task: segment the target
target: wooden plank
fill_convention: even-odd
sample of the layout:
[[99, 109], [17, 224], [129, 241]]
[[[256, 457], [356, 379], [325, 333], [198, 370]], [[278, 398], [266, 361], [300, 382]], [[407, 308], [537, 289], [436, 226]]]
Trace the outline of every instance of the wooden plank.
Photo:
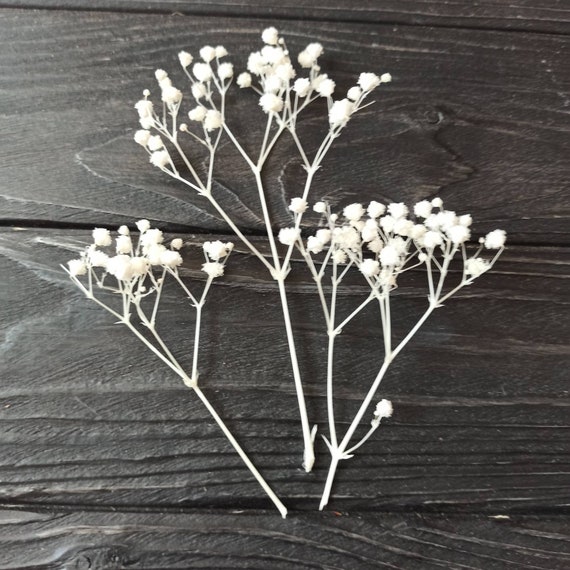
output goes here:
[[[315, 199], [324, 196], [341, 205], [353, 200], [381, 199], [410, 202], [439, 194], [450, 208], [474, 213], [481, 231], [504, 226], [514, 242], [533, 244], [568, 244], [570, 121], [568, 91], [570, 72], [566, 56], [570, 48], [569, 36], [398, 26], [283, 21], [281, 26], [294, 52], [315, 38], [326, 45], [323, 67], [333, 75], [342, 93], [361, 70], [390, 71], [395, 81], [377, 94], [377, 102], [351, 124], [327, 160], [314, 188]], [[225, 42], [237, 65], [258, 42], [258, 33], [269, 21], [257, 21], [245, 27], [242, 19], [78, 12], [2, 10], [0, 18], [4, 49], [0, 55], [4, 137], [0, 143], [0, 220], [5, 224], [116, 224], [144, 216], [176, 230], [225, 231], [225, 224], [205, 204], [151, 170], [142, 151], [130, 140], [137, 123], [131, 108], [144, 87], [153, 87], [152, 74], [155, 67], [166, 67], [180, 83], [175, 53], [184, 47], [194, 51], [204, 43]], [[245, 229], [260, 230], [260, 220], [252, 181], [241, 163], [226, 145], [222, 153], [225, 166], [216, 173], [217, 195]], [[285, 203], [298, 192], [299, 163], [291, 159], [291, 144], [283, 143], [267, 175], [272, 185], [272, 209], [276, 223], [291, 223]], [[262, 127], [255, 101], [241, 93], [231, 123], [254, 139]], [[322, 108], [303, 135], [309, 148], [320, 139], [313, 126], [326, 127]]]
[[303, 0], [280, 1], [276, 0], [257, 1], [231, 0], [218, 0], [214, 2], [202, 0], [92, 0], [87, 3], [82, 0], [4, 0], [0, 6], [46, 9], [77, 9], [171, 13], [191, 15], [234, 16], [254, 18], [289, 19], [397, 24], [490, 29], [523, 30], [568, 34], [570, 30], [570, 10], [566, 4], [557, 0], [549, 0], [538, 3], [527, 0], [522, 0], [506, 3], [500, 0], [490, 0], [475, 5], [468, 0], [457, 0], [453, 2], [446, 0], [385, 0], [378, 2], [371, 0], [361, 0], [349, 3], [341, 0], [330, 0], [318, 2]]
[[62, 509], [42, 510], [30, 507], [21, 510], [4, 508], [0, 512], [0, 563], [3, 570], [73, 568], [137, 569], [208, 568], [219, 570], [243, 568], [265, 570], [369, 570], [373, 569], [412, 570], [434, 570], [444, 568], [479, 570], [501, 570], [508, 568], [535, 570], [566, 570], [570, 562], [570, 553], [567, 521], [561, 517], [495, 517], [373, 513], [297, 514], [284, 522], [270, 513], [167, 512], [159, 513], [137, 510], [120, 513], [100, 510]]
[[[17, 504], [163, 508], [218, 507], [226, 509], [269, 508], [268, 501], [194, 396], [130, 334], [78, 293], [58, 267], [88, 241], [87, 232], [30, 230], [0, 232], [0, 260], [2, 319], [0, 419], [0, 495], [4, 503]], [[412, 508], [418, 511], [512, 513], [542, 509], [567, 512], [569, 499], [570, 461], [568, 374], [570, 336], [568, 291], [569, 263], [567, 249], [511, 247], [495, 271], [436, 314], [394, 364], [378, 396], [393, 399], [396, 413], [355, 458], [342, 465], [330, 508], [361, 511]], [[325, 445], [319, 441], [317, 469], [309, 476], [299, 469], [301, 445], [297, 408], [274, 285], [250, 258], [238, 252], [209, 300], [202, 356], [202, 387], [290, 508], [313, 511], [321, 493], [328, 463]], [[336, 410], [341, 430], [345, 430], [379, 365], [377, 315], [368, 313], [344, 330], [337, 350]], [[308, 277], [295, 265], [291, 303], [312, 419], [326, 432], [323, 374], [325, 333]], [[166, 290], [159, 324], [169, 346], [185, 363], [191, 347], [192, 313], [185, 310], [174, 290]], [[402, 284], [393, 304], [396, 335], [404, 335], [425, 305], [424, 276], [418, 273]], [[193, 236], [186, 236], [189, 262], [183, 273], [194, 287], [199, 281], [199, 251]], [[346, 312], [359, 303], [364, 291], [356, 282], [343, 292], [339, 310]]]

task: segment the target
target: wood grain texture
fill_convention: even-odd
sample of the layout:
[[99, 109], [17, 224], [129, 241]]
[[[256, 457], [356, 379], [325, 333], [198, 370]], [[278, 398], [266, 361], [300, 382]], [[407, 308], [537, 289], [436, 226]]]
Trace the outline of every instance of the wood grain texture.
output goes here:
[[0, 528], [10, 528], [9, 535], [0, 531], [0, 565], [4, 570], [89, 569], [121, 570], [125, 568], [152, 570], [181, 568], [271, 570], [370, 570], [374, 569], [419, 570], [459, 569], [464, 570], [502, 570], [509, 568], [524, 570], [566, 570], [570, 562], [568, 527], [563, 517], [501, 517], [371, 513], [354, 515], [347, 513], [306, 514], [281, 521], [270, 515], [256, 512], [236, 513], [189, 511], [157, 513], [137, 510], [121, 513], [97, 510], [27, 509], [0, 510]]
[[[283, 21], [281, 26], [295, 52], [313, 38], [327, 46], [323, 64], [344, 92], [362, 69], [390, 70], [395, 81], [378, 92], [376, 103], [354, 120], [333, 150], [315, 184], [314, 198], [326, 196], [336, 203], [375, 198], [409, 202], [439, 194], [450, 208], [474, 213], [482, 231], [504, 226], [515, 244], [568, 244], [570, 105], [569, 36], [419, 27]], [[174, 230], [226, 231], [222, 220], [194, 196], [152, 170], [132, 140], [137, 121], [132, 108], [144, 87], [153, 87], [152, 72], [157, 67], [166, 67], [178, 81], [175, 53], [183, 47], [194, 51], [206, 42], [226, 44], [236, 63], [245, 59], [268, 20], [243, 25], [243, 19], [81, 12], [2, 10], [0, 18], [5, 49], [0, 53], [3, 127], [5, 135], [0, 142], [0, 217], [4, 224], [69, 225], [116, 224], [144, 216]], [[224, 165], [216, 173], [216, 194], [244, 228], [257, 232], [261, 225], [251, 177], [227, 144], [221, 151]], [[268, 173], [275, 223], [290, 223], [287, 200], [298, 193], [299, 162], [290, 159], [291, 145], [286, 141], [277, 151]], [[255, 100], [239, 92], [230, 122], [253, 143], [260, 137], [261, 122]], [[308, 147], [314, 147], [325, 128], [324, 109], [309, 118], [303, 136]]]
[[[89, 239], [85, 232], [29, 231], [0, 233], [1, 272], [8, 277], [1, 294], [4, 305], [0, 410], [0, 495], [4, 504], [103, 506], [123, 509], [140, 504], [150, 508], [213, 507], [240, 509], [269, 508], [268, 501], [194, 396], [137, 341], [100, 309], [81, 296], [57, 267]], [[397, 413], [340, 472], [330, 508], [354, 511], [385, 510], [509, 513], [543, 510], [568, 512], [570, 473], [568, 374], [570, 330], [568, 288], [569, 256], [556, 249], [515, 247], [509, 250], [495, 272], [436, 314], [392, 367], [378, 396], [393, 399]], [[313, 511], [321, 492], [328, 462], [325, 444], [318, 443], [318, 466], [310, 476], [300, 470], [300, 433], [286, 347], [274, 286], [249, 258], [238, 253], [233, 259], [227, 278], [211, 291], [201, 366], [202, 387], [290, 508]], [[337, 354], [336, 398], [340, 429], [345, 430], [380, 363], [377, 315], [368, 313], [343, 331]], [[312, 418], [326, 431], [323, 375], [325, 332], [310, 282], [296, 264], [290, 299]], [[186, 363], [192, 334], [192, 312], [185, 311], [175, 290], [168, 289], [161, 310], [160, 328], [176, 356]], [[425, 304], [424, 276], [419, 273], [403, 284], [392, 306], [398, 337], [414, 324]], [[190, 284], [199, 285], [199, 251], [187, 235], [189, 266], [183, 271]], [[345, 313], [358, 304], [365, 290], [356, 282], [343, 293], [339, 309]]]
[[570, 33], [570, 7], [562, 0], [543, 0], [536, 2], [529, 0], [519, 0], [506, 3], [501, 0], [488, 0], [476, 3], [466, 0], [384, 0], [380, 2], [372, 0], [361, 0], [348, 2], [341, 0], [312, 1], [302, 0], [254, 0], [68, 0], [2, 0], [0, 7], [16, 7], [64, 9], [76, 9], [170, 13], [227, 17], [287, 19], [397, 24], [432, 26], [514, 30], [528, 30], [552, 33]]

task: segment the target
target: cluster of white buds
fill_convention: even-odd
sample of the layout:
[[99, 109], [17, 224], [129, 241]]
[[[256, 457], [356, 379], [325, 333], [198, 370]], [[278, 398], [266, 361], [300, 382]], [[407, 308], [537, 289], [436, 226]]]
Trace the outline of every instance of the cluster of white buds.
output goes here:
[[[253, 87], [260, 96], [259, 103], [265, 113], [280, 113], [287, 108], [288, 102], [294, 97], [293, 109], [297, 109], [320, 97], [327, 99], [329, 106], [329, 122], [331, 130], [343, 128], [354, 112], [358, 110], [366, 96], [380, 84], [390, 82], [392, 77], [388, 73], [378, 76], [372, 73], [361, 73], [357, 85], [349, 89], [345, 98], [336, 101], [332, 98], [337, 85], [327, 74], [322, 73], [318, 60], [324, 51], [323, 46], [317, 42], [310, 43], [298, 55], [297, 60], [301, 67], [308, 70], [308, 76], [298, 77], [284, 40], [279, 34], [276, 28], [272, 27], [263, 30], [262, 39], [265, 44], [262, 49], [250, 54], [247, 65], [248, 72], [238, 75], [237, 83], [241, 88]], [[258, 78], [259, 88], [253, 85], [252, 74]]]
[[468, 256], [465, 246], [471, 236], [471, 215], [458, 215], [453, 211], [444, 209], [442, 199], [435, 198], [431, 201], [423, 200], [414, 205], [411, 213], [404, 203], [392, 203], [385, 205], [376, 201], [370, 202], [367, 207], [359, 203], [350, 204], [343, 209], [342, 215], [332, 214], [326, 203], [318, 202], [313, 209], [325, 216], [327, 228], [319, 230], [306, 240], [306, 251], [315, 255], [327, 250], [334, 263], [354, 263], [373, 286], [395, 288], [398, 275], [409, 268], [428, 263], [439, 257], [453, 257], [460, 250], [463, 254], [465, 279], [472, 280], [488, 270], [498, 255], [489, 260], [479, 257], [483, 249], [503, 251], [507, 234], [502, 230], [494, 230], [479, 240], [480, 246], [474, 255]]
[[219, 240], [215, 241], [208, 241], [204, 242], [203, 249], [206, 261], [202, 266], [202, 270], [207, 273], [208, 277], [214, 278], [223, 276], [224, 272], [224, 266], [229, 256], [235, 245], [231, 242], [223, 242]]
[[393, 413], [393, 409], [392, 402], [386, 399], [381, 399], [377, 404], [373, 416], [371, 423], [372, 427], [378, 427], [382, 419], [391, 417]]

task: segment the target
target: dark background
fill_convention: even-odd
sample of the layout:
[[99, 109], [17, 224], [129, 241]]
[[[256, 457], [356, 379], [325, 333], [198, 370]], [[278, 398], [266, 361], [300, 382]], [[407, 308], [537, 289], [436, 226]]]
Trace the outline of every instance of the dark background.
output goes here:
[[[570, 5], [564, 1], [461, 1], [296, 2], [220, 0], [216, 2], [112, 0], [17, 0], [0, 3], [0, 302], [0, 569], [54, 569], [187, 568], [330, 569], [570, 569], [570, 452], [569, 343]], [[92, 226], [114, 227], [144, 217], [187, 242], [184, 275], [191, 283], [200, 280], [197, 244], [227, 231], [223, 222], [198, 198], [153, 170], [131, 138], [137, 125], [133, 106], [144, 88], [154, 89], [153, 70], [163, 66], [182, 84], [175, 55], [181, 48], [196, 53], [203, 44], [225, 44], [238, 71], [267, 25], [277, 25], [295, 54], [311, 40], [325, 44], [322, 65], [344, 92], [361, 71], [390, 72], [395, 80], [375, 94], [376, 103], [351, 122], [318, 175], [313, 197], [325, 196], [340, 207], [354, 200], [415, 201], [440, 195], [448, 208], [473, 214], [475, 236], [499, 227], [509, 232], [509, 247], [494, 270], [435, 314], [391, 368], [379, 395], [394, 401], [395, 414], [340, 472], [328, 509], [316, 512], [328, 462], [326, 447], [319, 441], [316, 469], [309, 476], [301, 470], [300, 426], [276, 291], [265, 271], [238, 250], [208, 303], [201, 371], [203, 389], [291, 511], [283, 522], [196, 398], [132, 336], [76, 290], [59, 267], [88, 243]], [[347, 426], [378, 364], [380, 339], [375, 315], [368, 314], [344, 331], [338, 352], [337, 400], [341, 429]], [[311, 417], [326, 431], [321, 359], [325, 346], [317, 301], [299, 264], [295, 263], [291, 298]], [[242, 163], [224, 146], [216, 191], [247, 232], [260, 233], [252, 182]], [[278, 149], [269, 169], [275, 223], [288, 224], [287, 200], [298, 194], [299, 165], [287, 142]], [[193, 322], [173, 290], [166, 290], [160, 327], [183, 359]], [[405, 332], [426, 302], [418, 275], [402, 284], [394, 302], [398, 333]], [[235, 128], [254, 141], [262, 124], [253, 96], [241, 92], [232, 105]], [[357, 283], [343, 291], [341, 307], [353, 307], [364, 289]], [[319, 114], [309, 118], [305, 137], [318, 141]]]

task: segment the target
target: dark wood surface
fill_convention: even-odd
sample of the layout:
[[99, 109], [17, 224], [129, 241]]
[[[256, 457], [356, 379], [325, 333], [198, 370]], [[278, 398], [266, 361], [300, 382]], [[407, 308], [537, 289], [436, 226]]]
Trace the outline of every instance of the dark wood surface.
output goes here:
[[[0, 111], [4, 135], [0, 141], [0, 569], [236, 568], [569, 569], [570, 481], [569, 317], [570, 37], [566, 3], [498, 3], [396, 2], [310, 4], [227, 2], [212, 4], [184, 2], [43, 2], [51, 10], [33, 10], [32, 2], [3, 2], [0, 11]], [[186, 388], [125, 331], [79, 294], [58, 267], [84, 246], [94, 225], [112, 227], [144, 216], [186, 240], [184, 278], [198, 281], [199, 242], [227, 231], [222, 221], [199, 199], [153, 172], [131, 138], [137, 122], [132, 107], [158, 66], [176, 70], [176, 51], [224, 42], [238, 65], [256, 45], [260, 29], [271, 23], [280, 26], [295, 51], [315, 38], [325, 45], [323, 64], [344, 90], [361, 70], [390, 71], [395, 81], [376, 95], [376, 103], [351, 124], [319, 175], [314, 192], [339, 204], [371, 198], [411, 202], [440, 194], [451, 208], [474, 214], [476, 234], [502, 226], [510, 235], [509, 248], [494, 271], [434, 315], [390, 370], [381, 393], [395, 402], [396, 414], [339, 473], [329, 510], [316, 513], [327, 467], [326, 447], [319, 443], [317, 469], [309, 476], [300, 470], [300, 433], [284, 335], [273, 282], [240, 248], [208, 304], [202, 387], [292, 512], [282, 521], [199, 403]], [[326, 347], [309, 278], [295, 261], [292, 285], [292, 309], [302, 357], [311, 418], [325, 424], [322, 367], [310, 356]], [[346, 328], [339, 348], [338, 405], [342, 426], [346, 426], [374, 370], [379, 337], [372, 314], [364, 314], [361, 324]], [[250, 179], [229, 148], [222, 148], [227, 167], [216, 174], [216, 192], [250, 233], [260, 231]], [[278, 149], [269, 174], [277, 178], [271, 204], [276, 223], [288, 223], [287, 199], [297, 194], [298, 163], [289, 161], [287, 144]], [[182, 312], [176, 292], [167, 289], [160, 328], [183, 359], [192, 314]], [[398, 332], [406, 330], [426, 302], [420, 273], [403, 282], [394, 301]], [[258, 133], [250, 118], [259, 111], [242, 95], [235, 103], [234, 126], [248, 125], [252, 141]], [[342, 292], [341, 307], [352, 308], [363, 291], [356, 283]], [[318, 121], [311, 119], [305, 137], [316, 140]]]

